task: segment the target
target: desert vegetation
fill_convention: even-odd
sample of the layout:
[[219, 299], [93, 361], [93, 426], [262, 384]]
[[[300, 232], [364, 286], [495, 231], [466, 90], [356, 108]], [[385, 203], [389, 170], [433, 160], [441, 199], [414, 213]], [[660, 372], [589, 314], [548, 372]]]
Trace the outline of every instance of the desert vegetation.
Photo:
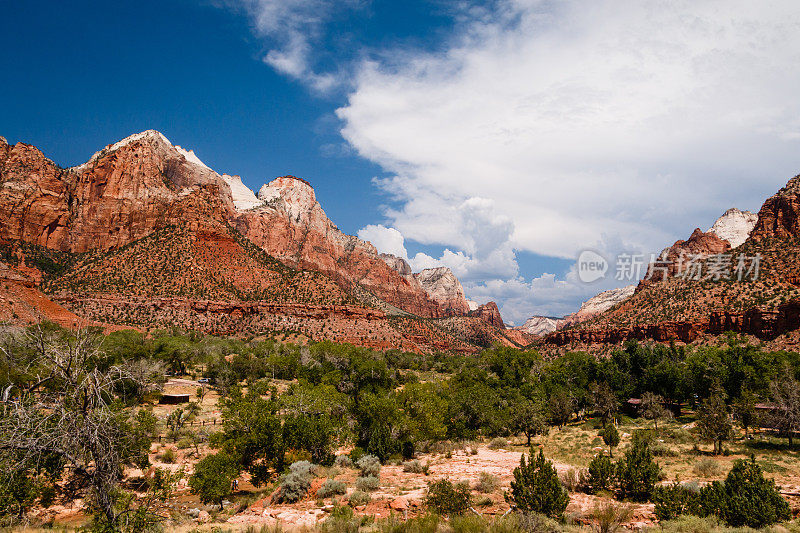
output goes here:
[[[25, 329], [6, 328], [0, 340], [0, 464], [0, 517], [5, 527], [83, 527], [101, 531], [232, 530], [303, 527], [330, 531], [554, 531], [587, 528], [615, 531], [623, 526], [681, 528], [694, 519], [693, 531], [720, 531], [728, 527], [797, 527], [790, 522], [797, 505], [800, 464], [795, 438], [800, 422], [799, 354], [767, 351], [730, 336], [719, 346], [694, 348], [630, 343], [602, 359], [580, 351], [546, 359], [532, 350], [491, 347], [476, 355], [414, 354], [397, 350], [379, 351], [328, 342], [300, 346], [265, 338], [223, 338], [173, 330], [104, 332], [92, 329], [70, 332], [47, 323]], [[180, 404], [166, 401], [183, 394]]]

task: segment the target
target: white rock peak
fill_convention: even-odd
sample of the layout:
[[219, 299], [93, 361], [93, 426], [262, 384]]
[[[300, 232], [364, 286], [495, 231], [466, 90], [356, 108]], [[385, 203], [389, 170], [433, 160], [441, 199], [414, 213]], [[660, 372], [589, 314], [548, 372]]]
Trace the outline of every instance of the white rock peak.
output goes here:
[[527, 333], [537, 335], [546, 335], [555, 331], [565, 322], [562, 318], [542, 316], [532, 316], [521, 326], [518, 329]]
[[313, 187], [307, 181], [291, 176], [284, 176], [275, 179], [260, 188], [257, 197], [262, 202], [269, 202], [279, 198], [283, 200], [286, 205], [287, 210], [292, 218], [298, 221], [308, 216], [308, 214], [317, 204]]
[[248, 210], [263, 204], [264, 202], [256, 197], [255, 193], [243, 183], [240, 176], [236, 175], [232, 176], [223, 173], [222, 178], [229, 186], [231, 190], [232, 198], [234, 205], [237, 210]]
[[202, 167], [206, 169], [210, 170], [212, 169], [202, 162], [196, 155], [193, 150], [186, 150], [178, 145], [173, 146], [179, 153], [185, 157], [187, 161]]
[[728, 209], [720, 218], [719, 217], [708, 231], [729, 242], [732, 248], [736, 248], [746, 241], [754, 227], [758, 219], [758, 215], [748, 211], [742, 211], [736, 208]]

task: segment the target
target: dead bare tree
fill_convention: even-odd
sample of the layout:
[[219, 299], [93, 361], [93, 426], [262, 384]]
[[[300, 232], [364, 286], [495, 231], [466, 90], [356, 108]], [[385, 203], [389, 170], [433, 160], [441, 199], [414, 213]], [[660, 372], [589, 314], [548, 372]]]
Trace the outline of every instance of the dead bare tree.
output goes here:
[[105, 522], [114, 529], [118, 521], [118, 512], [115, 506], [122, 469], [125, 465], [146, 463], [150, 440], [136, 430], [132, 422], [130, 409], [124, 409], [117, 394], [123, 381], [145, 389], [149, 384], [140, 382], [142, 373], [133, 374], [121, 366], [111, 366], [102, 370], [96, 365], [100, 359], [100, 336], [84, 329], [73, 334], [48, 331], [40, 327], [28, 331], [13, 342], [0, 343], [0, 355], [4, 367], [8, 369], [10, 393], [0, 424], [0, 453], [23, 457], [21, 464], [34, 464], [54, 455], [60, 458], [71, 479], [89, 490], [92, 502]]
[[770, 390], [774, 404], [774, 409], [770, 417], [773, 426], [778, 429], [781, 435], [786, 436], [790, 447], [793, 445], [793, 438], [795, 433], [800, 433], [800, 384], [794, 377], [789, 369], [786, 369], [782, 375], [773, 381], [770, 385]]

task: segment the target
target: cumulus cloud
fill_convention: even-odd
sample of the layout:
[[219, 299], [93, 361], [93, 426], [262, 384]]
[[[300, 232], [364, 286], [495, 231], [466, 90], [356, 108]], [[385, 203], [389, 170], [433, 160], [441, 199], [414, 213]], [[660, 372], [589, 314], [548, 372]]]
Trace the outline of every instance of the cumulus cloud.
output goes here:
[[[753, 210], [800, 168], [800, 10], [795, 0], [670, 0], [666, 1], [614, 0], [543, 2], [539, 0], [496, 0], [480, 8], [465, 2], [449, 41], [434, 51], [399, 47], [360, 55], [370, 59], [343, 67], [354, 71], [347, 103], [336, 112], [343, 123], [342, 135], [358, 154], [380, 165], [391, 176], [373, 181], [392, 199], [383, 225], [363, 228], [363, 238], [380, 242], [377, 248], [405, 252], [404, 239], [446, 248], [440, 258], [419, 254], [409, 260], [413, 266], [448, 265], [464, 282], [468, 295], [477, 300], [495, 299], [512, 316], [567, 313], [598, 289], [546, 274], [530, 281], [520, 278], [514, 255], [517, 250], [571, 259], [583, 248], [651, 252], [688, 235], [695, 226], [707, 227], [729, 206]], [[312, 48], [332, 12], [332, 0], [236, 0], [249, 11], [261, 33], [276, 37], [285, 32], [289, 39], [266, 55], [266, 61], [278, 70], [318, 88], [331, 84], [312, 69]]]
[[[492, 18], [475, 21], [443, 53], [407, 52], [390, 65], [377, 62], [363, 64], [347, 104], [337, 112], [345, 124], [343, 134], [361, 155], [382, 165], [395, 176], [378, 182], [401, 206], [387, 212], [388, 221], [411, 240], [455, 246], [466, 251], [476, 241], [463, 238], [482, 227], [455, 227], [451, 212], [470, 198], [492, 199], [495, 210], [513, 221], [512, 248], [566, 258], [606, 234], [619, 236], [641, 249], [657, 249], [698, 225], [707, 225], [728, 206], [759, 207], [752, 191], [769, 192], [798, 165], [798, 130], [800, 74], [796, 52], [800, 47], [800, 11], [794, 1], [753, 2], [703, 1], [641, 2], [637, 0], [544, 2], [519, 0], [503, 2]], [[474, 235], [496, 249], [503, 232]]]

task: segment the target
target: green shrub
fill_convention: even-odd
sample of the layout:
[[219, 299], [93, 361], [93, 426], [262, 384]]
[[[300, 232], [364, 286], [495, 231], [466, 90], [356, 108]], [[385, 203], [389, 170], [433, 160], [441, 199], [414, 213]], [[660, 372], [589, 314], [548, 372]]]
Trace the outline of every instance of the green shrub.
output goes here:
[[735, 527], [746, 526], [754, 528], [761, 528], [791, 518], [791, 511], [788, 503], [781, 495], [773, 480], [769, 480], [763, 477], [763, 473], [753, 457], [749, 461], [737, 460], [726, 478], [724, 484], [715, 482], [700, 493], [709, 493], [708, 500], [712, 494], [721, 500], [722, 505], [717, 514], [729, 525]]
[[363, 448], [359, 447], [355, 447], [350, 453], [349, 456], [351, 460], [354, 464], [358, 462], [362, 457], [366, 455], [366, 453]]
[[456, 516], [462, 514], [468, 510], [471, 504], [471, 498], [469, 488], [465, 483], [459, 483], [455, 485], [448, 480], [443, 479], [434, 482], [429, 485], [427, 494], [425, 501], [426, 506], [438, 514], [445, 516]]
[[356, 488], [361, 491], [370, 492], [374, 491], [378, 489], [380, 485], [379, 479], [374, 476], [362, 476], [357, 478], [356, 483]]
[[672, 520], [682, 515], [688, 514], [695, 515], [699, 515], [703, 514], [701, 510], [701, 497], [699, 492], [680, 484], [675, 483], [674, 485], [656, 487], [653, 492], [652, 499], [655, 504], [655, 514], [659, 521]]
[[360, 476], [364, 477], [368, 476], [379, 477], [381, 468], [380, 460], [375, 455], [363, 455], [356, 463], [360, 471]]
[[337, 455], [334, 461], [334, 465], [339, 468], [353, 468], [353, 461], [350, 456], [343, 454], [341, 455]]
[[654, 460], [647, 440], [643, 438], [634, 438], [633, 445], [626, 452], [624, 458], [617, 463], [616, 473], [620, 488], [624, 496], [637, 501], [648, 501], [660, 476], [660, 468]]
[[615, 425], [611, 424], [604, 429], [601, 433], [604, 442], [609, 448], [609, 453], [613, 458], [613, 448], [619, 445], [620, 440], [620, 436], [618, 431]]
[[609, 457], [602, 455], [597, 455], [591, 460], [588, 470], [589, 475], [588, 484], [591, 491], [595, 493], [604, 490], [608, 490], [612, 488], [614, 483], [614, 474], [615, 470], [614, 465]]
[[356, 490], [349, 496], [348, 501], [349, 505], [356, 507], [367, 504], [371, 500], [371, 496], [369, 494], [359, 490]]
[[553, 517], [562, 515], [568, 503], [569, 499], [567, 491], [562, 487], [555, 469], [550, 461], [546, 461], [541, 449], [538, 455], [534, 460], [533, 448], [531, 448], [528, 462], [524, 454], [520, 460], [520, 466], [513, 470], [514, 479], [511, 483], [511, 493], [506, 495], [507, 499], [515, 504], [520, 511], [538, 513]]
[[327, 498], [336, 495], [342, 495], [346, 493], [346, 484], [342, 481], [331, 479], [327, 479], [317, 491], [316, 496], [319, 498]]
[[507, 440], [501, 437], [496, 437], [488, 444], [488, 448], [494, 450], [506, 448], [509, 446]]
[[498, 481], [497, 477], [487, 472], [481, 472], [479, 475], [479, 479], [476, 486], [476, 490], [481, 493], [487, 494], [492, 493], [496, 491], [498, 487]]
[[424, 468], [422, 464], [419, 460], [412, 460], [410, 461], [406, 461], [402, 463], [403, 471], [410, 473], [415, 473], [419, 474], [424, 472]]
[[176, 459], [176, 455], [175, 451], [171, 448], [167, 448], [159, 457], [161, 462], [169, 464], [175, 463]]

